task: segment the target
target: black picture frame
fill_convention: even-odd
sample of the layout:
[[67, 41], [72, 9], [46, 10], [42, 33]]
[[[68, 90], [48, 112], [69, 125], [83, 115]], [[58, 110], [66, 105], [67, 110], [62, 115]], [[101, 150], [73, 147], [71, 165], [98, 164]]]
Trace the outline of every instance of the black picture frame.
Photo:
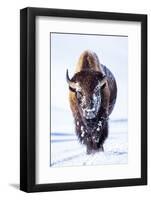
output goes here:
[[[94, 188], [117, 187], [125, 186], [142, 185], [147, 185], [147, 15], [139, 14], [112, 13], [110, 12], [100, 12], [77, 10], [52, 9], [44, 8], [35, 8], [29, 7], [20, 10], [20, 190], [27, 192], [32, 192], [53, 191], [62, 190], [85, 189]], [[36, 133], [35, 124], [35, 109], [36, 96], [35, 92], [36, 84], [35, 85], [36, 79], [35, 71], [36, 73], [35, 56], [35, 20], [37, 16], [47, 16], [62, 17], [75, 18], [92, 19], [115, 20], [119, 21], [140, 22], [141, 24], [141, 92], [141, 158], [141, 178], [110, 180], [89, 181], [81, 182], [60, 183], [40, 184], [36, 184], [35, 180], [36, 178], [36, 169], [35, 156], [36, 152], [35, 147], [36, 143], [35, 142]]]

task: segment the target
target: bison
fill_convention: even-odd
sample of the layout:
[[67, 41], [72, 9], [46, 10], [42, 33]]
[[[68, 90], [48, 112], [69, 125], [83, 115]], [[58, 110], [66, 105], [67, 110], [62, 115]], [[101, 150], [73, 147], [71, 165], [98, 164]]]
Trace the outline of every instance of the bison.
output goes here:
[[99, 59], [96, 53], [87, 50], [81, 54], [77, 64], [76, 69], [74, 76], [71, 79], [69, 78], [68, 69], [66, 73], [66, 78], [69, 88], [69, 100], [74, 119], [76, 135], [81, 143], [86, 145], [87, 149], [87, 154], [94, 153], [100, 151], [104, 151], [103, 145], [108, 135], [108, 122], [109, 116], [113, 110], [116, 101], [117, 93], [117, 87], [115, 79], [113, 75], [109, 69], [104, 65], [99, 62]]

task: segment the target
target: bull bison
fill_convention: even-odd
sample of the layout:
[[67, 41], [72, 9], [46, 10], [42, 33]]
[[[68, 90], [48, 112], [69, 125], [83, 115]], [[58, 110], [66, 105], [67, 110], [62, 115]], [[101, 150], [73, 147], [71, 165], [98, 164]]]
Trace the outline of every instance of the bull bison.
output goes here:
[[88, 51], [84, 51], [81, 55], [77, 64], [76, 69], [74, 76], [70, 80], [68, 73], [68, 69], [66, 73], [66, 78], [69, 88], [69, 100], [75, 123], [75, 128], [78, 138], [81, 143], [86, 145], [87, 149], [87, 154], [94, 153], [100, 151], [104, 151], [103, 144], [108, 135], [108, 120], [111, 113], [114, 107], [116, 101], [117, 93], [117, 88], [115, 79], [113, 75], [109, 69], [104, 65], [99, 62], [99, 58], [94, 52]]

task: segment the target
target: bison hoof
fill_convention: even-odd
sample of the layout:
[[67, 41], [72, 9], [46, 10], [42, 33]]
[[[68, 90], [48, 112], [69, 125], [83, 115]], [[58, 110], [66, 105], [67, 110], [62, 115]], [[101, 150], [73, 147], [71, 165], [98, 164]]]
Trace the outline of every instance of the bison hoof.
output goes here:
[[86, 153], [89, 155], [92, 154], [92, 150], [88, 148], [87, 149]]

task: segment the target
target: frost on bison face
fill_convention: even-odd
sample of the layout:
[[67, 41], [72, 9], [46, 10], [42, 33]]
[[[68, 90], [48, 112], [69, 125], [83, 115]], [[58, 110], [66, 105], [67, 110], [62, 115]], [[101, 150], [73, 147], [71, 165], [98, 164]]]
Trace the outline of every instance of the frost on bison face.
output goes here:
[[97, 152], [98, 151], [103, 151], [103, 144], [108, 135], [108, 120], [109, 116], [113, 110], [116, 99], [117, 93], [116, 81], [113, 75], [108, 68], [100, 63], [98, 58], [96, 54], [90, 51], [84, 51], [81, 55], [77, 64], [75, 73], [71, 79], [69, 78], [68, 69], [66, 75], [67, 82], [69, 86], [69, 97], [70, 105], [73, 115], [75, 123], [75, 128], [78, 138], [81, 143], [86, 145], [88, 154]]

